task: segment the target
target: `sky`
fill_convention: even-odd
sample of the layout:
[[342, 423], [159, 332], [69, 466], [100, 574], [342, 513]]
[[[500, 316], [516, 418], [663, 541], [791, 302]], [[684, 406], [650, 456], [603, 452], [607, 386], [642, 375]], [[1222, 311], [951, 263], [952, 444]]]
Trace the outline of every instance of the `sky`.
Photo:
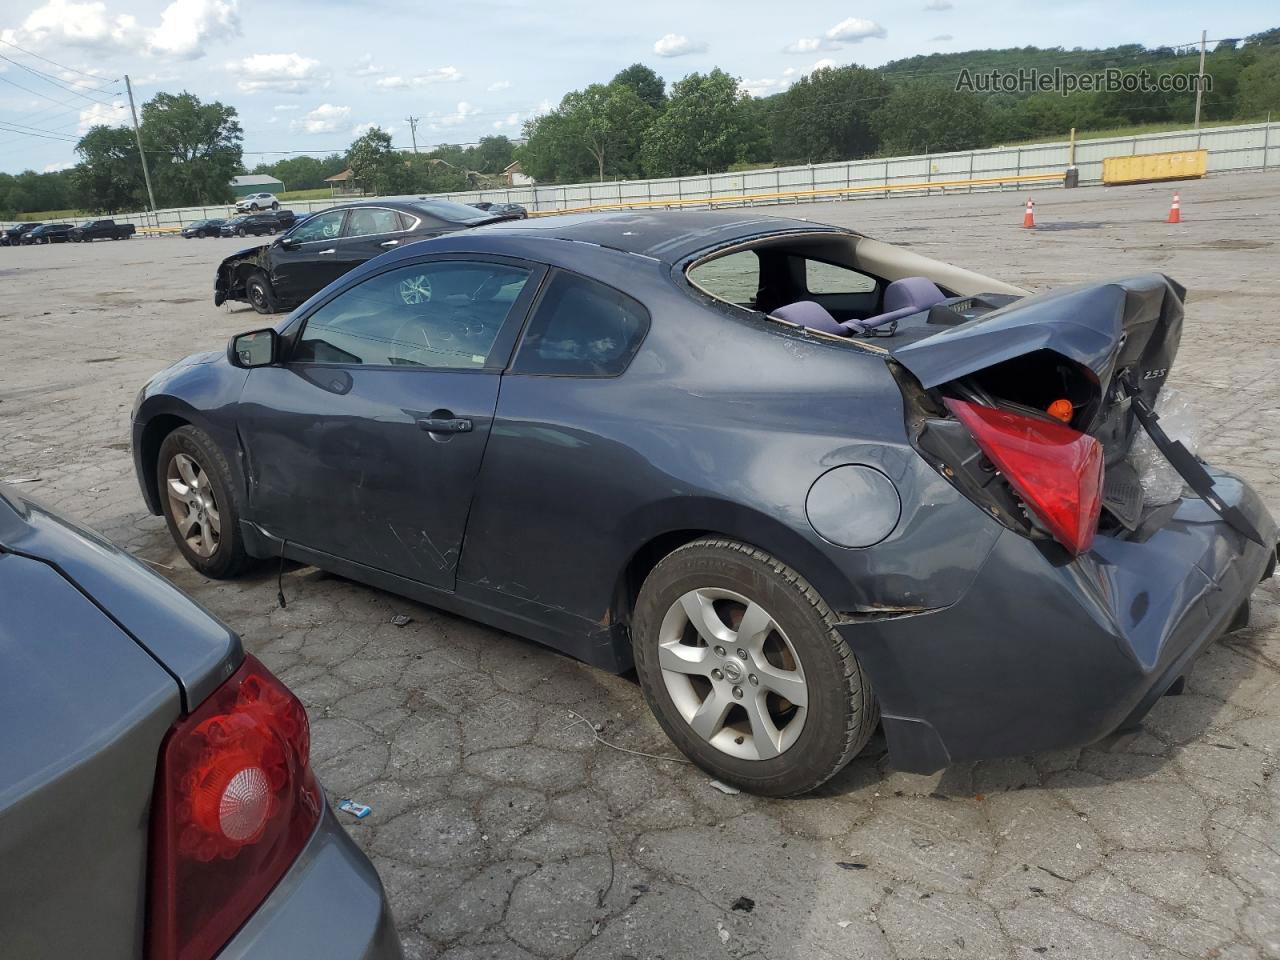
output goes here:
[[1242, 37], [1280, 24], [1275, 0], [1233, 0], [1212, 6], [1176, 0], [1159, 4], [1110, 0], [914, 0], [863, 2], [738, 0], [734, 3], [678, 0], [614, 3], [609, 0], [470, 0], [434, 4], [415, 0], [0, 0], [0, 171], [53, 170], [73, 165], [75, 139], [95, 123], [128, 123], [122, 76], [131, 75], [139, 105], [157, 92], [188, 92], [235, 106], [241, 118], [247, 167], [281, 158], [287, 151], [340, 152], [372, 124], [390, 130], [397, 146], [410, 146], [409, 116], [417, 117], [418, 144], [467, 143], [494, 133], [517, 137], [525, 119], [552, 108], [567, 91], [607, 80], [630, 63], [643, 62], [669, 82], [719, 65], [757, 95], [777, 92], [817, 66], [857, 63], [869, 67], [916, 54], [1011, 46], [1103, 47], [1135, 42], [1149, 46], [1190, 44], [1206, 28], [1211, 38]]

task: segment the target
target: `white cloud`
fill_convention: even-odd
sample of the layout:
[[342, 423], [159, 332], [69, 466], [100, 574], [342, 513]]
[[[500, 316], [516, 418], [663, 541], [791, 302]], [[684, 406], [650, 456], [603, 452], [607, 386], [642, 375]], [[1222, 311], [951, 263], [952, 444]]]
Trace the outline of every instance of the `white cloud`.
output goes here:
[[314, 87], [327, 84], [327, 75], [317, 60], [301, 56], [296, 53], [254, 54], [241, 60], [226, 64], [226, 70], [238, 76], [237, 85], [241, 91], [252, 93], [266, 91], [289, 93], [305, 93]]
[[521, 117], [519, 113], [513, 112], [503, 119], [492, 122], [492, 128], [496, 130], [511, 129], [515, 129], [519, 128], [521, 121]]
[[194, 59], [204, 56], [206, 43], [212, 41], [233, 39], [241, 34], [237, 0], [175, 0], [162, 11], [160, 26], [149, 32], [147, 47], [149, 53], [176, 59]]
[[133, 16], [123, 14], [111, 16], [102, 2], [75, 2], [71, 0], [49, 0], [45, 4], [31, 11], [19, 28], [0, 31], [0, 39], [26, 47], [67, 46], [99, 51], [122, 50], [132, 48], [142, 39], [143, 33]]
[[75, 166], [75, 161], [66, 161], [58, 163], [51, 163], [44, 166], [42, 170], [43, 173], [49, 173], [63, 171], [70, 169]]
[[817, 70], [824, 69], [830, 69], [836, 66], [835, 61], [829, 58], [823, 58], [814, 62], [808, 70], [807, 73], [811, 73]]
[[785, 90], [792, 82], [784, 76], [783, 78], [743, 79], [741, 88], [754, 97], [764, 97]]
[[791, 54], [806, 54], [824, 50], [834, 50], [839, 48], [839, 44], [833, 40], [812, 37], [808, 38], [801, 38], [789, 44], [783, 48], [783, 52]]
[[364, 54], [357, 62], [357, 66], [350, 72], [355, 76], [371, 76], [381, 74], [385, 72], [383, 68], [374, 63], [372, 54]]
[[425, 73], [408, 77], [397, 75], [383, 77], [376, 81], [377, 86], [387, 89], [403, 89], [423, 86], [431, 84], [457, 82], [463, 80], [464, 76], [460, 70], [453, 66], [446, 66], [430, 70]]
[[[154, 72], [138, 76], [131, 76], [131, 83], [135, 88], [139, 87], [156, 86], [163, 84], [172, 83], [179, 80], [179, 76], [174, 73], [165, 71], [163, 72]], [[76, 82], [68, 78], [64, 78], [71, 82]], [[97, 73], [96, 69], [89, 72]]]
[[439, 126], [454, 126], [462, 124], [481, 111], [466, 101], [459, 101], [455, 113], [441, 116], [433, 115], [434, 121], [431, 125], [433, 129]]
[[827, 31], [825, 37], [830, 40], [851, 43], [856, 43], [869, 37], [884, 38], [887, 34], [886, 29], [874, 21], [855, 17], [851, 17], [842, 21]]
[[318, 134], [333, 133], [344, 127], [351, 113], [351, 108], [347, 106], [338, 106], [325, 103], [304, 115], [301, 119], [291, 121], [289, 129], [310, 134]]
[[705, 52], [708, 48], [708, 43], [701, 41], [693, 41], [683, 34], [667, 33], [654, 43], [653, 52], [664, 57], [674, 57]]
[[499, 80], [489, 85], [487, 89], [490, 92], [495, 92], [507, 89], [511, 87], [511, 82], [508, 80]]
[[274, 106], [273, 109], [276, 112], [287, 112], [299, 110], [300, 106], [297, 104], [280, 104]]
[[953, 3], [948, 0], [927, 0], [923, 8], [926, 12], [940, 12], [952, 9]]
[[954, 39], [952, 35], [948, 34], [939, 34], [930, 38], [931, 42], [948, 42]]
[[162, 58], [193, 59], [203, 56], [208, 42], [230, 39], [240, 35], [238, 0], [174, 0], [161, 11], [159, 24], [153, 28], [144, 28], [133, 15], [111, 14], [102, 0], [47, 0], [44, 4], [31, 11], [18, 28], [0, 31], [0, 39], [32, 49], [61, 46], [81, 48], [99, 53], [145, 53]]
[[129, 121], [129, 114], [124, 102], [117, 100], [110, 106], [103, 103], [95, 103], [87, 109], [80, 112], [77, 136], [82, 136], [88, 132], [91, 127], [102, 125], [111, 126], [123, 126]]

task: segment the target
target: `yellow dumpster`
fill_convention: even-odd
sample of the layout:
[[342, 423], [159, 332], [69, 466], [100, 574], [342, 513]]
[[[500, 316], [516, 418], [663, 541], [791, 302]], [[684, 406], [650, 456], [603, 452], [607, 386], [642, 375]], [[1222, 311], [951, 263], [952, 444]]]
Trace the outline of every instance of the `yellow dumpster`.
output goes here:
[[1184, 179], [1204, 177], [1207, 169], [1207, 150], [1198, 150], [1111, 157], [1103, 158], [1103, 182], [1108, 185]]

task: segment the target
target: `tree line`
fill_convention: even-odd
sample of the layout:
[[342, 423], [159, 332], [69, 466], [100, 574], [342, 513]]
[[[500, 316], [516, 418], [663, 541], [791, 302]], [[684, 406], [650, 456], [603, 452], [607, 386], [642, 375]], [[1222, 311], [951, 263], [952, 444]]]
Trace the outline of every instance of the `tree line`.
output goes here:
[[[782, 92], [766, 97], [752, 96], [737, 79], [719, 69], [689, 75], [667, 87], [649, 67], [635, 63], [605, 82], [567, 93], [556, 108], [525, 123], [525, 144], [516, 152], [525, 172], [543, 182], [670, 177], [779, 164], [797, 164], [974, 149], [1046, 137], [1065, 137], [1072, 126], [1082, 131], [1161, 123], [1192, 123], [1195, 95], [1122, 90], [1084, 93], [979, 93], [955, 87], [960, 71], [1037, 69], [1091, 72], [1112, 68], [1124, 75], [1144, 72], [1156, 82], [1161, 75], [1195, 73], [1199, 67], [1198, 52], [1128, 45], [1104, 50], [993, 50], [910, 58], [874, 70], [855, 65], [815, 69]], [[1213, 87], [1203, 96], [1201, 122], [1265, 119], [1272, 110], [1280, 118], [1280, 31], [1280, 27], [1244, 39], [1219, 42], [1205, 62]]]
[[[468, 190], [499, 174], [514, 158], [540, 183], [678, 176], [752, 167], [964, 150], [1065, 135], [1072, 126], [1082, 131], [1161, 123], [1192, 123], [1195, 95], [1129, 91], [1085, 93], [979, 93], [955, 89], [959, 71], [1036, 69], [1093, 72], [1109, 68], [1158, 76], [1198, 71], [1198, 51], [1127, 45], [1099, 50], [1025, 48], [928, 55], [896, 61], [874, 70], [854, 65], [813, 70], [781, 93], [753, 97], [740, 80], [717, 68], [667, 84], [641, 63], [625, 68], [608, 81], [567, 93], [554, 109], [526, 122], [522, 146], [502, 136], [485, 137], [475, 146], [446, 145], [411, 154], [393, 148], [390, 133], [376, 127], [355, 140], [347, 152], [321, 157], [298, 155], [256, 165], [251, 172], [278, 177], [290, 191], [316, 188], [348, 166], [367, 191], [381, 194], [438, 193]], [[235, 107], [183, 94], [160, 93], [142, 105], [140, 124], [159, 207], [225, 203], [231, 199], [230, 178], [244, 173], [243, 134]], [[95, 126], [76, 144], [77, 164], [65, 172], [0, 174], [0, 219], [31, 212], [79, 209], [99, 214], [146, 208], [146, 195], [134, 133], [123, 127]], [[1202, 98], [1202, 121], [1263, 120], [1273, 111], [1280, 118], [1280, 27], [1239, 40], [1220, 41], [1205, 62], [1214, 85]]]

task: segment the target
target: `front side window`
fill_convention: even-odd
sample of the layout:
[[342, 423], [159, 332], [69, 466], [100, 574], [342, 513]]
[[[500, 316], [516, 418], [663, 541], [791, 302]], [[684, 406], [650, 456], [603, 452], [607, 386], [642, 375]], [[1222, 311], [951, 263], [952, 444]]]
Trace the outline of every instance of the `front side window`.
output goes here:
[[301, 243], [324, 240], [334, 240], [339, 237], [345, 212], [341, 210], [336, 210], [320, 214], [310, 218], [295, 228], [290, 235], [291, 240]]
[[574, 274], [559, 272], [552, 279], [530, 322], [513, 367], [515, 373], [589, 377], [616, 376], [625, 370], [648, 330], [649, 314], [641, 304], [613, 288]]
[[503, 365], [507, 357], [491, 357], [500, 331], [531, 274], [526, 269], [499, 263], [451, 260], [410, 265], [381, 273], [337, 295], [308, 318], [292, 357], [295, 362], [350, 365], [386, 365], [444, 369], [478, 369]]
[[401, 229], [399, 215], [394, 211], [382, 208], [357, 208], [352, 210], [348, 219], [345, 236], [357, 237], [396, 232]]

